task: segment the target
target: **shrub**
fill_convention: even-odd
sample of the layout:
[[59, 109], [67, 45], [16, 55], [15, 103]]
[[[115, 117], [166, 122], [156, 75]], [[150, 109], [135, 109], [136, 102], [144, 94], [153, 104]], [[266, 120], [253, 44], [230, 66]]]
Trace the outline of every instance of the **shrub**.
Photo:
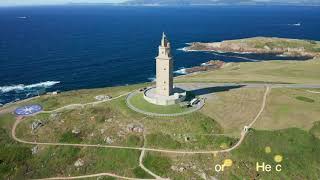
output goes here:
[[299, 97], [296, 97], [296, 99], [302, 101], [310, 103], [314, 103], [316, 101], [314, 100], [313, 99], [301, 96], [297, 96]]
[[79, 135], [73, 134], [72, 132], [68, 131], [69, 132], [65, 132], [61, 135], [60, 142], [67, 143], [80, 143], [81, 141], [81, 137], [80, 139]]

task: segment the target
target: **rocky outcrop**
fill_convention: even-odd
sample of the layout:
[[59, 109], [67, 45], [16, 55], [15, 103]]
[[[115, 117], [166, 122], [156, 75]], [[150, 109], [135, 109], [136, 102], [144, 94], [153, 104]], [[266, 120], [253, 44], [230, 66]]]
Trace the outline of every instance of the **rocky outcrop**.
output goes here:
[[223, 67], [224, 63], [223, 61], [216, 60], [213, 60], [209, 61], [200, 65], [201, 66], [197, 66], [190, 68], [188, 68], [184, 71], [188, 74], [198, 72], [214, 70], [219, 69]]
[[82, 167], [84, 165], [84, 161], [82, 159], [78, 159], [74, 164], [75, 167]]
[[298, 40], [278, 38], [249, 38], [247, 39], [233, 40], [227, 41], [208, 43], [195, 42], [189, 44], [189, 47], [183, 48], [187, 51], [210, 51], [221, 52], [242, 53], [265, 54], [272, 54], [289, 57], [304, 57], [307, 59], [311, 59], [317, 56], [319, 56], [320, 52], [318, 49], [320, 48], [320, 43], [315, 43], [310, 41], [304, 40]]
[[32, 133], [36, 132], [39, 128], [45, 125], [43, 122], [44, 121], [38, 120], [34, 121], [31, 125], [31, 127]]
[[127, 127], [127, 131], [129, 132], [142, 133], [144, 130], [144, 128], [142, 124], [130, 123], [132, 124], [128, 124]]

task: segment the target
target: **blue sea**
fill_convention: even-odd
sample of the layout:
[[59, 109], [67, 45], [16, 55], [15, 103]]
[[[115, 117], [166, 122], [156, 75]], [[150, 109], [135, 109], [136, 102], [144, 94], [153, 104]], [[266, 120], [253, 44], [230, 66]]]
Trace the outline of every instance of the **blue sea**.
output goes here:
[[[10, 7], [0, 9], [0, 104], [11, 102], [30, 97], [50, 91], [62, 91], [124, 85], [150, 81], [155, 77], [155, 59], [162, 32], [166, 32], [172, 44], [175, 63], [175, 70], [194, 66], [210, 60], [220, 60], [231, 62], [251, 61], [244, 58], [239, 58], [224, 54], [197, 52], [185, 52], [180, 50], [188, 43], [196, 41], [209, 42], [260, 36], [292, 38], [320, 40], [320, 7], [253, 6], [164, 7], [123, 7], [101, 6], [75, 6]], [[249, 57], [256, 59], [275, 59], [275, 57]]]

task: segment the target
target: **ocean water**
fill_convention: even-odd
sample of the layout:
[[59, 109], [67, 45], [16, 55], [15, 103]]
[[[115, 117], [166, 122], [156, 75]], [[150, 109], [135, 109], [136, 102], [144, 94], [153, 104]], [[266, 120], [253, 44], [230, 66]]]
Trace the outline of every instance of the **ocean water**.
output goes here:
[[[252, 7], [241, 6], [235, 7], [214, 6], [204, 7], [121, 7], [99, 6], [57, 6], [47, 7], [22, 7], [0, 8], [0, 105], [13, 101], [56, 90], [62, 91], [78, 89], [123, 85], [149, 81], [155, 77], [155, 59], [162, 32], [166, 32], [172, 44], [175, 63], [175, 70], [194, 66], [210, 60], [221, 60], [229, 62], [251, 61], [250, 58], [258, 59], [262, 57], [238, 58], [228, 54], [207, 53], [199, 52], [185, 52], [178, 49], [185, 47], [188, 42], [200, 41], [207, 42], [261, 36], [294, 38], [320, 40], [320, 7], [288, 7], [284, 6]], [[263, 57], [269, 59], [274, 59], [274, 57]], [[300, 27], [296, 23], [301, 23]]]

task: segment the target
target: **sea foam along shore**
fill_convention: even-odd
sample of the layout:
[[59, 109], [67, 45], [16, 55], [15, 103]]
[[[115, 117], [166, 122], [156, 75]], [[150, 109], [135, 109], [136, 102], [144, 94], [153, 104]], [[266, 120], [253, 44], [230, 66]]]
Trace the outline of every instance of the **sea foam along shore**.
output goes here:
[[255, 54], [251, 52], [237, 52], [239, 51], [230, 52], [218, 50], [198, 50], [190, 49], [190, 47], [191, 47], [193, 43], [186, 43], [187, 46], [188, 44], [188, 46], [181, 48], [176, 49], [179, 51], [188, 52], [207, 52], [220, 53], [215, 55], [226, 56], [222, 54], [229, 53], [240, 54], [240, 55], [244, 54], [242, 55], [249, 54]]
[[183, 75], [187, 74], [186, 69], [188, 68], [183, 67], [179, 68], [179, 70], [173, 72], [177, 74]]
[[5, 93], [13, 91], [22, 91], [27, 89], [38, 88], [48, 88], [55, 85], [60, 83], [60, 81], [45, 81], [47, 82], [43, 82], [27, 85], [21, 84], [17, 85], [5, 86], [0, 87], [0, 91], [1, 93]]

